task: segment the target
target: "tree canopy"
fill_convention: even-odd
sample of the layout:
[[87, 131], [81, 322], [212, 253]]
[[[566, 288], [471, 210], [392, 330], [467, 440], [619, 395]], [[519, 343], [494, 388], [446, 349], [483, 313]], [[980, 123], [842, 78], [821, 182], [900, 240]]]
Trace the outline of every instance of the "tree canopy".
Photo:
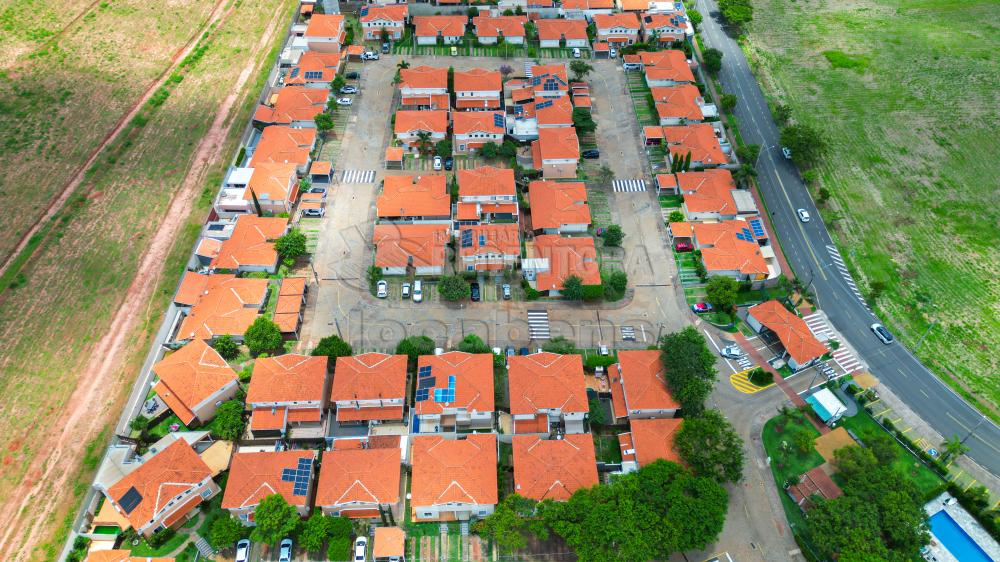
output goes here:
[[469, 333], [460, 342], [458, 346], [458, 350], [463, 352], [476, 354], [487, 353], [493, 353], [490, 348], [478, 335]]
[[562, 336], [555, 336], [545, 342], [542, 346], [543, 351], [564, 355], [571, 354], [578, 354], [579, 350], [575, 346], [574, 342]]
[[481, 536], [492, 540], [500, 550], [502, 554], [508, 555], [526, 546], [529, 533], [544, 536], [548, 536], [543, 523], [532, 516], [537, 505], [535, 501], [515, 494], [511, 494], [504, 498], [496, 507], [493, 513], [472, 525], [472, 531]]
[[713, 48], [708, 48], [703, 51], [704, 68], [711, 74], [716, 74], [721, 70], [723, 54], [720, 50]]
[[743, 442], [733, 427], [718, 410], [707, 410], [698, 415], [685, 418], [675, 438], [674, 444], [681, 458], [697, 475], [709, 477], [720, 483], [728, 482], [736, 482], [741, 479], [744, 462]]
[[396, 354], [405, 355], [409, 356], [410, 363], [415, 365], [417, 360], [420, 355], [428, 355], [433, 353], [435, 348], [435, 344], [433, 340], [427, 336], [423, 335], [411, 336], [400, 341], [397, 345], [395, 351]]
[[265, 352], [277, 349], [282, 346], [282, 339], [280, 328], [271, 320], [265, 316], [258, 316], [244, 334], [244, 342], [252, 353], [256, 355]]
[[437, 288], [440, 295], [443, 300], [453, 302], [469, 298], [471, 291], [469, 283], [461, 277], [454, 275], [446, 275], [440, 278]]
[[706, 285], [706, 300], [716, 309], [723, 312], [729, 312], [734, 308], [738, 296], [739, 284], [736, 280], [727, 276], [715, 275], [710, 277]]
[[811, 164], [818, 160], [826, 146], [825, 140], [818, 131], [805, 124], [793, 124], [782, 128], [780, 135], [780, 144], [791, 151], [791, 156], [794, 161], [807, 164]]
[[683, 330], [666, 335], [661, 340], [662, 357], [666, 372], [667, 385], [674, 398], [680, 403], [685, 417], [696, 415], [704, 409], [704, 402], [711, 391], [716, 377], [714, 365], [715, 357], [708, 348], [705, 338], [695, 327], [689, 326]]
[[563, 287], [560, 292], [560, 293], [565, 299], [573, 301], [582, 301], [584, 294], [582, 280], [579, 276], [573, 275], [568, 275], [563, 281]]
[[244, 405], [241, 401], [233, 399], [224, 402], [217, 408], [214, 421], [211, 426], [213, 436], [219, 439], [230, 441], [236, 441], [242, 434], [244, 426], [243, 414], [244, 410]]
[[753, 14], [753, 9], [751, 0], [719, 0], [718, 4], [721, 16], [732, 26], [739, 27], [751, 21]]
[[215, 519], [212, 523], [207, 537], [212, 546], [217, 550], [221, 550], [234, 547], [235, 543], [247, 536], [249, 528], [245, 526], [236, 518], [227, 514]]
[[320, 340], [312, 352], [312, 356], [325, 356], [333, 358], [352, 355], [353, 351], [351, 346], [337, 335], [330, 335]]
[[615, 247], [620, 246], [624, 235], [622, 228], [616, 224], [610, 224], [604, 231], [603, 235], [604, 245], [606, 246]]
[[267, 544], [275, 544], [290, 533], [298, 526], [300, 519], [295, 506], [289, 505], [281, 494], [273, 494], [264, 498], [256, 508], [254, 512], [254, 518], [255, 526], [251, 533], [251, 538], [255, 541]]
[[229, 360], [235, 359], [239, 354], [239, 344], [228, 334], [223, 334], [214, 340], [213, 345], [214, 348], [224, 359]]

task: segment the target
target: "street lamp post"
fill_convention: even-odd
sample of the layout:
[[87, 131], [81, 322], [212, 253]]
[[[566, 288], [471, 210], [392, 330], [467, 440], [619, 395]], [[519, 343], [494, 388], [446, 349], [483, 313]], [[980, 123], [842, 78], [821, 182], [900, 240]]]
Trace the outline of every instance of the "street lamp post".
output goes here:
[[757, 166], [759, 162], [760, 157], [767, 151], [772, 148], [774, 148], [774, 144], [770, 146], [764, 146], [760, 151], [754, 163], [754, 168], [757, 168]]

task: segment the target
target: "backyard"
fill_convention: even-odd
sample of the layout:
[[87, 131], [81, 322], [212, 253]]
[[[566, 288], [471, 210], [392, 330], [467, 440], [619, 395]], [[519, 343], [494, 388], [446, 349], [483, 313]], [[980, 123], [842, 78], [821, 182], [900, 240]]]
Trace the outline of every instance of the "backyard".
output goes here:
[[862, 291], [893, 332], [942, 378], [997, 421], [1000, 401], [1000, 364], [994, 351], [1000, 346], [1000, 286], [994, 281], [1000, 265], [1000, 213], [996, 204], [1000, 159], [983, 156], [1000, 142], [1000, 107], [996, 102], [996, 77], [1000, 72], [1000, 60], [994, 55], [1000, 47], [1000, 13], [992, 0], [862, 0], [847, 2], [758, 0], [745, 48], [771, 102], [789, 106], [793, 119], [817, 129], [825, 137], [828, 150], [816, 170], [815, 194], [823, 187], [831, 198], [821, 211]]

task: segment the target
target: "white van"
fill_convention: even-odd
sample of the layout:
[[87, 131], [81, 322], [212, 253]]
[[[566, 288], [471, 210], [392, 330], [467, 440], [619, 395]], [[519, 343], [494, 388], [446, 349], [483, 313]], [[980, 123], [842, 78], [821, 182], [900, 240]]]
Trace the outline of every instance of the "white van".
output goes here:
[[415, 280], [413, 286], [412, 298], [413, 302], [417, 302], [418, 303], [422, 301], [422, 280]]
[[581, 58], [581, 50], [578, 48], [573, 48], [572, 54], [573, 58]]

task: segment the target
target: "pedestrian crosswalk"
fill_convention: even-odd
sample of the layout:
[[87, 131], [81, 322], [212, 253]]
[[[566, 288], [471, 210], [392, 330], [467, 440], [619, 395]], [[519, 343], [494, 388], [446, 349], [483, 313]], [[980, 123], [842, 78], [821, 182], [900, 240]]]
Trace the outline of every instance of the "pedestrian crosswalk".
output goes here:
[[529, 333], [529, 339], [535, 340], [550, 339], [550, 326], [547, 310], [527, 310]]
[[343, 171], [343, 174], [340, 183], [345, 184], [356, 184], [373, 183], [376, 175], [376, 170], [357, 170], [349, 169]]
[[802, 318], [815, 337], [821, 341], [828, 341], [833, 335], [827, 322], [824, 314], [818, 312], [806, 316]]
[[528, 79], [533, 78], [532, 68], [535, 64], [533, 60], [526, 60], [524, 63], [524, 69], [525, 75]]
[[639, 179], [626, 179], [622, 180], [613, 180], [613, 191], [618, 192], [638, 192], [645, 191], [646, 187], [646, 183], [645, 180]]
[[839, 348], [841, 349], [834, 350], [832, 354], [833, 359], [844, 371], [846, 375], [862, 369], [863, 365], [851, 351], [845, 348]]
[[855, 283], [841, 255], [835, 246], [827, 244], [826, 248], [837, 269], [845, 281], [848, 287], [862, 304], [871, 312], [871, 308], [865, 300]]

